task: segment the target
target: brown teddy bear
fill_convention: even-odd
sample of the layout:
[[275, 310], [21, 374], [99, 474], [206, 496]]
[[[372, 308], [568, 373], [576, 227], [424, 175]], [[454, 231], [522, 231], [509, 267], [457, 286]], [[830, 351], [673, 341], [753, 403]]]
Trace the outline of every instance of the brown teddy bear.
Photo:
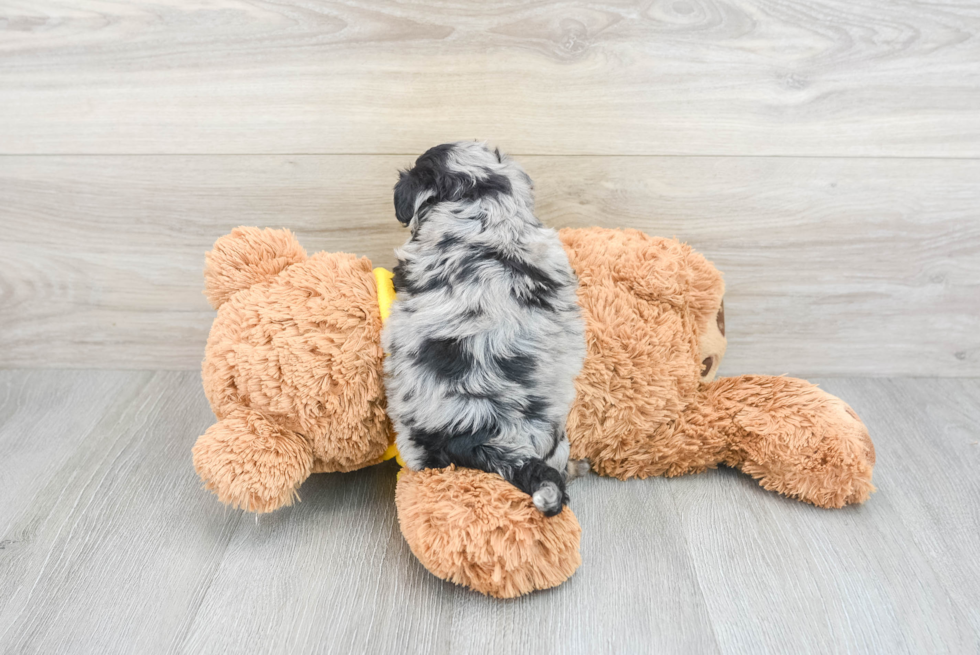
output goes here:
[[[573, 458], [587, 458], [597, 474], [623, 478], [695, 473], [723, 464], [741, 469], [767, 488], [824, 508], [863, 502], [873, 490], [874, 447], [862, 422], [846, 403], [799, 379], [752, 375], [714, 380], [726, 347], [722, 276], [705, 258], [684, 244], [634, 230], [562, 229], [561, 237], [580, 282], [579, 299], [586, 323], [588, 351], [567, 425]], [[204, 390], [219, 421], [200, 437], [192, 452], [198, 474], [223, 502], [255, 512], [267, 512], [292, 503], [300, 485], [312, 472], [348, 471], [376, 464], [393, 455], [394, 436], [385, 412], [380, 334], [390, 290], [365, 257], [321, 252], [309, 258], [289, 231], [239, 228], [218, 240], [207, 256], [206, 294], [218, 313], [209, 336], [203, 368]], [[580, 528], [571, 509], [546, 519], [523, 493], [494, 474], [452, 467], [415, 472], [404, 468], [395, 491], [401, 529], [415, 555], [435, 575], [497, 597], [510, 597], [560, 584], [578, 568]]]

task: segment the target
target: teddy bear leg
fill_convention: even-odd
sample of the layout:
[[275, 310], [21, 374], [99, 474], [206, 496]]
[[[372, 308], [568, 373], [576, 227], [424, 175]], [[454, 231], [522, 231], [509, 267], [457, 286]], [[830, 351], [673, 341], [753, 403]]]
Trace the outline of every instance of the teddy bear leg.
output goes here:
[[438, 577], [494, 597], [509, 598], [556, 586], [571, 576], [581, 563], [579, 548], [581, 529], [575, 516], [567, 505], [558, 515], [548, 518], [535, 508], [531, 498], [499, 476], [478, 470], [450, 467], [417, 471], [403, 469], [396, 488], [396, 503], [401, 530], [413, 553], [428, 570]]
[[875, 489], [871, 481], [875, 458], [874, 447], [866, 428], [855, 412], [843, 401], [805, 381], [791, 378], [762, 376], [741, 376], [712, 382], [714, 394], [726, 408], [730, 449], [726, 461], [757, 479], [763, 487], [826, 508], [837, 508], [850, 504], [864, 502]]
[[258, 413], [248, 410], [238, 410], [211, 426], [197, 441], [193, 449], [194, 466], [208, 489], [216, 493], [221, 501], [234, 507], [258, 513], [269, 512], [292, 503], [298, 496], [297, 487], [310, 475], [314, 460], [313, 450], [308, 440], [303, 436], [274, 424]]

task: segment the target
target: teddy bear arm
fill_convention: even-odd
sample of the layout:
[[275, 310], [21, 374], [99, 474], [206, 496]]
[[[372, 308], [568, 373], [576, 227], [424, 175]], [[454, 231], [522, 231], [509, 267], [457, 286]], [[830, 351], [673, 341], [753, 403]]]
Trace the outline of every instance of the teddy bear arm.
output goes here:
[[767, 376], [740, 376], [720, 379], [704, 386], [700, 394], [701, 407], [697, 411], [710, 414], [717, 431], [727, 441], [724, 462], [756, 478], [763, 487], [822, 507], [836, 507], [863, 502], [874, 489], [871, 480], [875, 458], [873, 444], [863, 423], [846, 403], [808, 382], [794, 378]]
[[698, 410], [686, 413], [675, 420], [647, 430], [640, 429], [613, 431], [605, 425], [585, 435], [581, 429], [568, 429], [572, 459], [587, 462], [590, 468], [599, 475], [613, 477], [623, 480], [662, 476], [671, 477], [699, 473], [725, 462], [728, 454], [728, 435], [714, 422], [708, 412]]
[[581, 528], [571, 508], [566, 506], [557, 516], [547, 517], [535, 508], [531, 498], [498, 475], [476, 470], [451, 466], [445, 469], [401, 470], [396, 489], [396, 505], [401, 531], [412, 551], [423, 565], [437, 577], [497, 598], [510, 598], [559, 585], [572, 575], [581, 563], [580, 549]]
[[277, 425], [258, 413], [247, 409], [239, 409], [220, 420], [199, 437], [193, 449], [193, 459], [195, 468], [207, 488], [215, 493], [224, 504], [258, 513], [266, 513], [291, 504], [298, 498], [298, 486], [311, 475], [314, 463], [314, 453], [307, 437]]

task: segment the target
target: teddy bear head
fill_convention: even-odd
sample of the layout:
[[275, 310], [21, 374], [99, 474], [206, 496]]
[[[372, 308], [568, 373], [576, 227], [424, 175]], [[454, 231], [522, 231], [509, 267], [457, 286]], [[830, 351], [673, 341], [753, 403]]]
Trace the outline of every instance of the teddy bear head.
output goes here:
[[313, 472], [350, 470], [377, 463], [393, 438], [387, 417], [382, 375], [381, 322], [370, 260], [345, 253], [317, 253], [310, 258], [289, 231], [239, 228], [218, 240], [206, 257], [205, 294], [218, 312], [208, 339], [202, 371], [205, 392], [219, 420], [239, 411], [249, 410], [275, 426], [305, 436], [313, 445]]
[[[569, 432], [578, 435], [572, 446], [573, 457], [608, 460], [605, 450], [650, 437], [676, 420], [693, 401], [700, 387], [714, 379], [726, 349], [723, 302], [724, 284], [720, 272], [702, 256], [677, 240], [650, 237], [637, 230], [585, 229], [563, 229], [560, 234], [580, 283], [579, 300], [586, 323], [587, 356], [577, 383], [577, 394], [568, 423]], [[615, 476], [618, 472], [602, 471]]]

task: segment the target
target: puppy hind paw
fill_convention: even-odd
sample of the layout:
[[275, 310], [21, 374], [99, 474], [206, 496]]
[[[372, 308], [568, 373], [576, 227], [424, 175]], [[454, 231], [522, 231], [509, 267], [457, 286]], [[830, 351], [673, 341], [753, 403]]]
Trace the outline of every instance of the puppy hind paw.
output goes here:
[[568, 498], [565, 482], [560, 471], [549, 466], [541, 459], [533, 458], [522, 465], [516, 470], [509, 481], [519, 489], [530, 496], [535, 507], [547, 517], [555, 516], [561, 512], [564, 505], [568, 503]]
[[536, 508], [546, 516], [554, 516], [561, 512], [563, 505], [563, 495], [558, 485], [553, 482], [543, 482], [532, 495], [532, 501]]
[[582, 458], [584, 459], [569, 459], [567, 467], [567, 480], [571, 481], [578, 478], [586, 476], [591, 470], [591, 464], [588, 459]]

